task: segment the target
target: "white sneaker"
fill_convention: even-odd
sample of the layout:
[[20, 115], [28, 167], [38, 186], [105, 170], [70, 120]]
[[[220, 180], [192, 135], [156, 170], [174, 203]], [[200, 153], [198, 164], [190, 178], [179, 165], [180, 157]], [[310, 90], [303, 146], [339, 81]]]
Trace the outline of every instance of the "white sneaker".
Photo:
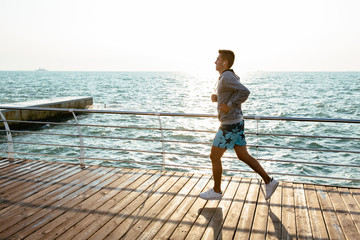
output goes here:
[[214, 189], [210, 189], [207, 191], [199, 194], [200, 198], [207, 200], [221, 200], [222, 198], [222, 193], [218, 193], [213, 190]]
[[265, 199], [268, 200], [272, 195], [275, 191], [279, 184], [279, 182], [272, 178], [270, 182], [271, 183], [269, 183], [265, 185], [266, 193]]

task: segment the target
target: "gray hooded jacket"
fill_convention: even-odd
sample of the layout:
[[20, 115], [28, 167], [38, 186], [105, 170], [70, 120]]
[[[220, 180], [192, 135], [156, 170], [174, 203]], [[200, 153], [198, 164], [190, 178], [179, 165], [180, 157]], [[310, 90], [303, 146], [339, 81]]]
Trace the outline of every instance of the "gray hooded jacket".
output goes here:
[[[250, 92], [244, 85], [240, 83], [240, 78], [235, 74], [233, 70], [225, 70], [220, 76], [217, 91], [217, 100], [218, 104], [217, 108], [218, 112], [218, 117], [222, 125], [229, 124], [234, 124], [239, 123], [242, 119], [243, 114], [242, 113], [241, 104], [246, 101], [250, 93]], [[228, 113], [224, 113], [220, 111], [220, 104], [225, 102], [230, 109]]]

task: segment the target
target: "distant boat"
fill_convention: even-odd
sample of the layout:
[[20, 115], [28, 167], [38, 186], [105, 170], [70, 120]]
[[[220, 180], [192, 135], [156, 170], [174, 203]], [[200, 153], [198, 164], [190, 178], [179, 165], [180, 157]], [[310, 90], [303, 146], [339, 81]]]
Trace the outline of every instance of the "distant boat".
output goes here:
[[40, 68], [34, 71], [49, 71], [43, 68]]

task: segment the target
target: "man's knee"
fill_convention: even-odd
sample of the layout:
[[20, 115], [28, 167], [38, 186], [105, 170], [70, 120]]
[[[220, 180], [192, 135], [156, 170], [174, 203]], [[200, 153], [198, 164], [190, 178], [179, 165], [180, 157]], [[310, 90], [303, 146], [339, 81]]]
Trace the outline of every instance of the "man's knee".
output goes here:
[[210, 154], [210, 157], [212, 165], [213, 173], [216, 173], [221, 174], [222, 172], [222, 168], [221, 157], [217, 156], [213, 154]]
[[210, 158], [213, 163], [220, 162], [221, 160], [222, 155], [223, 155], [226, 150], [226, 149], [221, 148], [213, 146], [210, 153]]
[[210, 156], [209, 156], [212, 163], [215, 164], [222, 162], [221, 161], [221, 157], [219, 155], [215, 154], [210, 154]]

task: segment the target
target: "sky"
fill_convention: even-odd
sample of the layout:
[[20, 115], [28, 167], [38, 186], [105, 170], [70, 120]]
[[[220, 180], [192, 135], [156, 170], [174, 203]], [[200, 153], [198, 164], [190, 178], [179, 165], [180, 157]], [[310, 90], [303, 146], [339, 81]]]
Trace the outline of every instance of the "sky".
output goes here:
[[360, 0], [221, 0], [105, 0], [0, 0], [0, 70], [16, 71], [20, 70], [31, 71], [40, 67], [56, 71], [215, 71], [215, 62], [219, 49], [232, 49], [236, 56], [234, 68], [240, 71], [360, 71]]

